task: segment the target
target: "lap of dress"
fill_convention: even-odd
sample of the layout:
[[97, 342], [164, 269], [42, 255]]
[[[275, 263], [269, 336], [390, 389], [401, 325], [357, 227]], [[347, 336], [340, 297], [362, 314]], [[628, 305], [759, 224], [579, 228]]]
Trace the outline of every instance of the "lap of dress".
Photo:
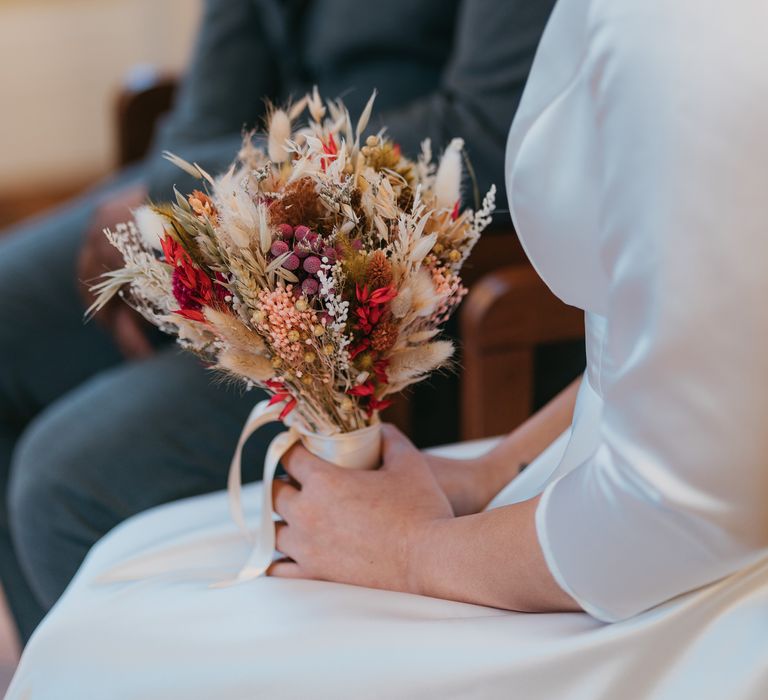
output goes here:
[[[248, 544], [231, 524], [225, 493], [215, 493], [151, 509], [116, 528], [93, 549], [72, 584], [29, 642], [8, 695], [9, 700], [87, 699], [142, 700], [177, 698], [188, 700], [275, 698], [507, 698], [511, 697], [596, 700], [603, 698], [765, 698], [768, 678], [764, 655], [768, 634], [768, 561], [622, 623], [605, 625], [584, 614], [524, 614], [418, 596], [323, 582], [264, 578], [217, 590], [210, 585], [232, 576], [248, 554]], [[547, 477], [558, 463], [567, 438], [566, 434], [524, 472], [529, 481]], [[245, 487], [245, 502], [258, 504], [260, 483]], [[250, 521], [256, 520], [257, 508], [246, 508]]]

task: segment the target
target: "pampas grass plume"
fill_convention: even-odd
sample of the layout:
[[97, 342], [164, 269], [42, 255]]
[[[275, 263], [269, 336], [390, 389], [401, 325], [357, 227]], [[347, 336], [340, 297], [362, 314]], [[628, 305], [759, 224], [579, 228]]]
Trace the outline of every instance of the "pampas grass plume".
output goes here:
[[403, 318], [410, 310], [412, 305], [413, 295], [411, 288], [407, 286], [399, 290], [398, 295], [391, 301], [390, 309], [396, 318]]
[[151, 250], [162, 250], [161, 242], [165, 235], [164, 220], [150, 206], [144, 205], [132, 211], [135, 224], [139, 232], [141, 238], [146, 247]]
[[291, 123], [288, 115], [283, 109], [276, 109], [270, 114], [268, 133], [268, 153], [270, 158], [273, 162], [280, 163], [285, 161], [289, 158], [290, 154], [286, 147], [286, 142], [291, 136]]
[[232, 349], [226, 349], [219, 354], [217, 361], [217, 367], [240, 377], [244, 377], [256, 383], [263, 383], [271, 378], [274, 374], [274, 370], [270, 362], [266, 357]]
[[464, 144], [463, 139], [454, 137], [443, 154], [436, 175], [434, 185], [434, 192], [438, 207], [452, 209], [461, 196], [462, 164], [462, 151]]
[[420, 268], [413, 277], [410, 287], [412, 294], [411, 308], [419, 317], [429, 317], [434, 311], [439, 301], [435, 289], [430, 273], [426, 269]]
[[408, 348], [392, 355], [388, 369], [389, 379], [392, 385], [401, 385], [405, 383], [414, 382], [431, 371], [445, 364], [453, 354], [454, 348], [450, 341], [442, 340], [415, 347]]
[[206, 320], [213, 326], [214, 332], [223, 338], [226, 343], [239, 351], [261, 355], [266, 352], [266, 347], [260, 335], [246, 326], [236, 317], [229, 313], [218, 311], [210, 307], [205, 307], [204, 312]]

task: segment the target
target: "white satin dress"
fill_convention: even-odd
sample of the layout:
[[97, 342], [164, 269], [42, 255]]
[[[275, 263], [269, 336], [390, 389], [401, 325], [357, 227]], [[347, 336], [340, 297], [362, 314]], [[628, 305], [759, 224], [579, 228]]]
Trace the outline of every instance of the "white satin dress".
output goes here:
[[[176, 503], [135, 516], [96, 545], [70, 587], [32, 637], [8, 695], [11, 700], [104, 700], [302, 698], [545, 698], [549, 700], [715, 699], [764, 700], [768, 695], [768, 87], [765, 0], [559, 0], [545, 34], [508, 145], [506, 177], [514, 220], [533, 263], [556, 294], [586, 311], [588, 370], [580, 391], [573, 426], [490, 504], [497, 508], [544, 492], [537, 514], [537, 531], [555, 579], [588, 611], [580, 614], [522, 614], [422, 597], [327, 583], [264, 578], [216, 591], [208, 584], [233, 575], [248, 552], [230, 519], [224, 492]], [[145, 571], [137, 580], [109, 583], [110, 572]], [[448, 451], [460, 457], [485, 446], [465, 444]], [[246, 502], [257, 504], [257, 484], [246, 489]]]

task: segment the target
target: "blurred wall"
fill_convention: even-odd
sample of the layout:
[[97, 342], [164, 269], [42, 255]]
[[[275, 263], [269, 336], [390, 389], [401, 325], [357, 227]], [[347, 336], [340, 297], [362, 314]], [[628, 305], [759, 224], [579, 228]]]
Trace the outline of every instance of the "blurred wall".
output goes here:
[[140, 64], [150, 64], [161, 70], [179, 71], [187, 60], [199, 16], [199, 0], [0, 0], [0, 191], [22, 191], [37, 188], [67, 189], [67, 184], [88, 182], [112, 168], [114, 154], [113, 103], [115, 93], [131, 68]]

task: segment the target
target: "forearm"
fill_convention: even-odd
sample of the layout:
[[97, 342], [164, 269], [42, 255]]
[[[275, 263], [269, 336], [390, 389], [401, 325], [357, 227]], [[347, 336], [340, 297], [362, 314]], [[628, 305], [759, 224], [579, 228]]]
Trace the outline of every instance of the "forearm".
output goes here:
[[443, 491], [448, 497], [455, 514], [461, 516], [480, 512], [503, 487], [518, 475], [522, 467], [535, 459], [570, 425], [579, 384], [578, 379], [536, 414], [505, 438], [495, 449], [479, 458], [464, 460], [452, 459], [426, 453], [426, 459]]
[[536, 534], [535, 513], [540, 496], [527, 501], [474, 515], [436, 521], [415, 535], [409, 544], [410, 588], [413, 592], [434, 597], [524, 612], [580, 611], [576, 602], [558, 586], [547, 566]]

